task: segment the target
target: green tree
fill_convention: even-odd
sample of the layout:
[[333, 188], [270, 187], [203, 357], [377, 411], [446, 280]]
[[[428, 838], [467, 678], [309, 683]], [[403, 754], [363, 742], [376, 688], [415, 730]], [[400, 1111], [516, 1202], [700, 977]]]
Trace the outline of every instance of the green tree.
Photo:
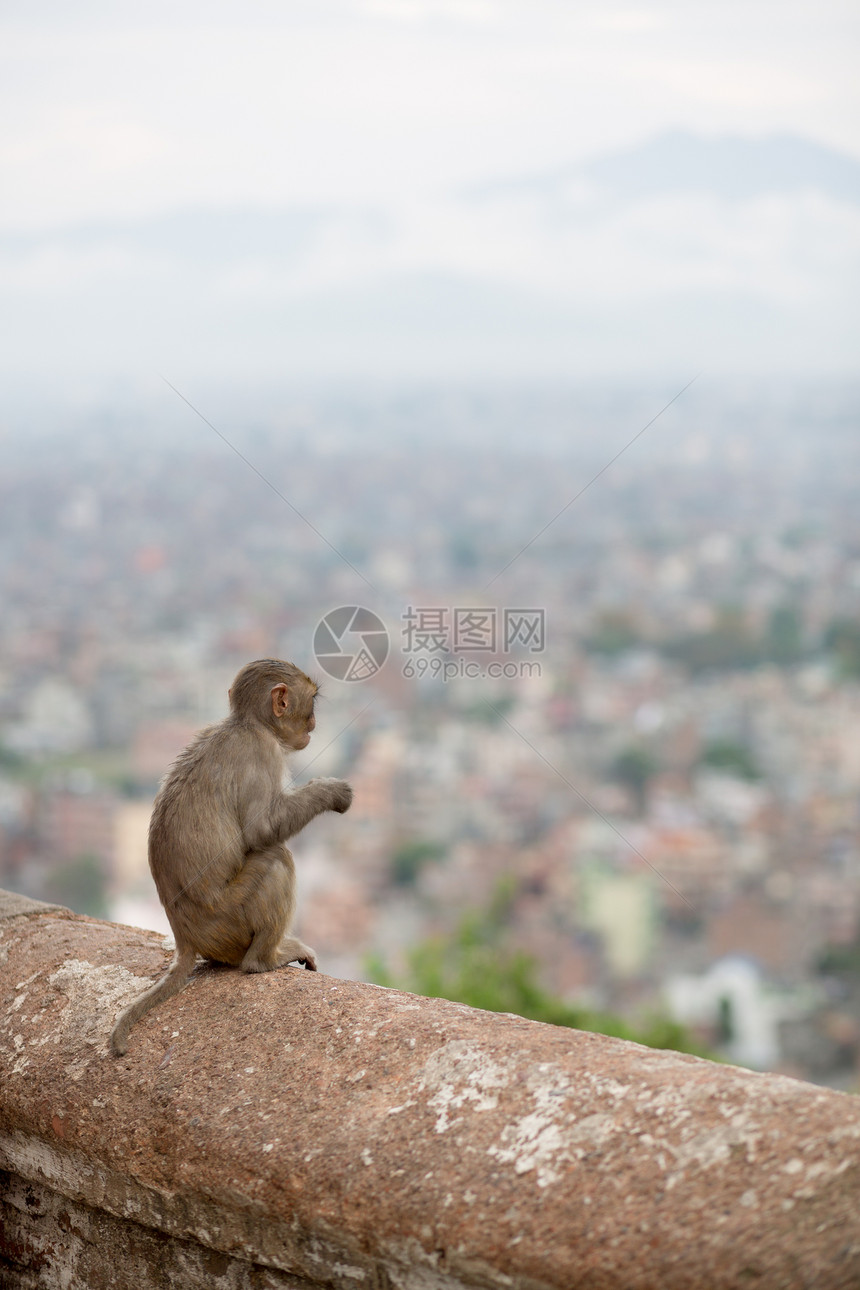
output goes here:
[[456, 532], [449, 540], [449, 557], [454, 565], [461, 570], [472, 571], [478, 566], [478, 550], [474, 538], [470, 533], [462, 532]]
[[824, 641], [825, 648], [834, 655], [838, 666], [844, 676], [852, 678], [860, 678], [860, 620], [844, 618], [832, 621], [825, 634]]
[[770, 617], [763, 647], [764, 654], [771, 662], [784, 665], [798, 661], [804, 655], [803, 626], [800, 614], [794, 606], [784, 605], [774, 609]]
[[68, 862], [57, 866], [46, 876], [43, 895], [47, 900], [67, 906], [76, 912], [99, 918], [106, 918], [108, 914], [104, 868], [99, 858], [91, 854], [83, 854]]
[[409, 954], [405, 979], [394, 981], [384, 962], [378, 958], [367, 964], [368, 975], [379, 984], [401, 988], [429, 997], [442, 998], [495, 1012], [508, 1012], [533, 1020], [623, 1038], [652, 1047], [712, 1056], [680, 1025], [661, 1013], [653, 1015], [636, 1027], [617, 1016], [564, 1002], [540, 986], [535, 961], [528, 955], [505, 944], [515, 893], [512, 882], [504, 882], [499, 886], [487, 910], [466, 915], [452, 935], [429, 938], [413, 948]]
[[397, 847], [391, 857], [391, 879], [396, 886], [409, 886], [413, 885], [420, 871], [426, 863], [440, 860], [446, 852], [443, 843], [429, 839], [411, 839]]
[[25, 759], [17, 753], [0, 743], [0, 770], [6, 772], [13, 774], [22, 770], [25, 765]]
[[515, 698], [510, 695], [498, 695], [491, 699], [479, 699], [464, 710], [464, 717], [468, 720], [472, 720], [479, 723], [492, 726], [502, 724], [505, 717], [515, 705]]
[[716, 740], [706, 745], [700, 759], [700, 764], [714, 769], [722, 770], [737, 778], [753, 781], [761, 778], [761, 771], [748, 748], [732, 740]]
[[641, 640], [632, 617], [625, 611], [608, 610], [599, 616], [590, 635], [586, 641], [586, 647], [590, 652], [616, 655], [632, 648]]
[[816, 965], [819, 972], [826, 975], [842, 975], [853, 978], [860, 983], [860, 932], [851, 942], [835, 945], [826, 945], [819, 955]]
[[666, 654], [675, 659], [692, 673], [707, 671], [726, 671], [749, 668], [761, 662], [762, 654], [762, 642], [753, 635], [741, 609], [729, 605], [719, 609], [713, 626], [706, 631], [684, 636], [668, 642], [663, 647]]
[[612, 764], [611, 771], [612, 777], [632, 792], [638, 814], [643, 814], [646, 806], [648, 791], [651, 781], [658, 770], [658, 764], [652, 753], [641, 745], [635, 744], [627, 747], [619, 753]]

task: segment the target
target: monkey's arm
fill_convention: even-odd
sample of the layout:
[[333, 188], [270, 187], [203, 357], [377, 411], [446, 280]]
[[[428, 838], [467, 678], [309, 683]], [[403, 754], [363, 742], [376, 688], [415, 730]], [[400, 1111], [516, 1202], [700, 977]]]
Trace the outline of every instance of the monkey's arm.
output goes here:
[[284, 842], [302, 830], [314, 817], [328, 810], [344, 813], [352, 802], [352, 790], [349, 784], [336, 778], [322, 778], [313, 780], [297, 789], [279, 793], [273, 802], [260, 799], [249, 803], [242, 824], [243, 841], [247, 851], [261, 851], [274, 842]]

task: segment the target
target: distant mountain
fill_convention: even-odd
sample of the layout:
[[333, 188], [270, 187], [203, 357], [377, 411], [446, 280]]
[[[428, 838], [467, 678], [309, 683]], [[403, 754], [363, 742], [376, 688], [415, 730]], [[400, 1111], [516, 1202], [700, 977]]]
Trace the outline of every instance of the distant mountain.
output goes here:
[[783, 134], [757, 139], [729, 136], [709, 138], [681, 131], [666, 132], [637, 145], [599, 155], [588, 161], [555, 171], [482, 185], [471, 190], [475, 196], [490, 197], [527, 189], [549, 197], [583, 181], [625, 204], [660, 195], [699, 192], [708, 192], [728, 200], [744, 200], [771, 193], [792, 194], [814, 191], [839, 201], [860, 205], [860, 159], [797, 136]]
[[276, 210], [242, 207], [183, 209], [132, 219], [71, 224], [56, 230], [19, 231], [0, 234], [0, 249], [23, 251], [47, 242], [59, 242], [71, 249], [85, 249], [110, 244], [149, 253], [157, 253], [180, 257], [187, 262], [230, 261], [246, 255], [290, 261], [300, 258], [327, 229], [346, 226], [358, 229], [366, 236], [380, 236], [385, 228], [385, 219], [378, 213], [361, 209], [298, 206]]
[[[474, 185], [454, 199], [453, 208], [529, 194], [550, 206], [578, 206], [580, 193], [593, 194], [618, 205], [632, 206], [646, 198], [706, 192], [734, 202], [770, 193], [796, 195], [813, 190], [839, 202], [860, 205], [860, 160], [797, 136], [779, 135], [760, 140], [736, 137], [708, 138], [674, 130], [635, 146], [602, 154], [585, 162], [544, 173]], [[300, 262], [329, 232], [375, 249], [397, 239], [398, 215], [389, 210], [345, 206], [298, 206], [272, 210], [237, 207], [175, 210], [134, 219], [84, 222], [53, 229], [0, 232], [0, 252], [23, 253], [49, 243], [77, 251], [108, 246], [174, 258], [188, 264], [220, 266], [249, 257], [290, 265]]]
[[7, 322], [0, 336], [0, 374], [33, 369], [134, 372], [148, 363], [154, 370], [381, 374], [551, 373], [720, 369], [735, 371], [849, 371], [856, 367], [858, 324], [856, 282], [860, 264], [860, 160], [801, 138], [711, 138], [676, 131], [554, 171], [488, 184], [466, 193], [403, 194], [375, 209], [359, 205], [203, 208], [0, 234], [0, 278]]

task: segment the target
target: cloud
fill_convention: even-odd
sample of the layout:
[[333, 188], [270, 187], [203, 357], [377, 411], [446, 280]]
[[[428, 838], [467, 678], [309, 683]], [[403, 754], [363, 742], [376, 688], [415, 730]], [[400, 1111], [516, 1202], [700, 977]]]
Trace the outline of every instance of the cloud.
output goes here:
[[179, 212], [151, 219], [0, 239], [0, 284], [10, 320], [1, 348], [7, 373], [83, 369], [131, 375], [154, 367], [257, 379], [270, 372], [388, 376], [511, 373], [539, 375], [697, 367], [811, 371], [851, 368], [856, 350], [856, 309], [852, 282], [860, 268], [860, 209], [814, 193], [774, 194], [731, 202], [709, 192], [653, 195], [596, 212], [586, 204], [559, 211], [509, 193], [481, 202], [443, 198], [382, 213], [318, 209]]

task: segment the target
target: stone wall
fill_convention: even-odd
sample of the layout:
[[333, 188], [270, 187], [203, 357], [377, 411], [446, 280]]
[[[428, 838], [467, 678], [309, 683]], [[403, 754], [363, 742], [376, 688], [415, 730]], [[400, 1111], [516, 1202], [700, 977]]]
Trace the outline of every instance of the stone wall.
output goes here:
[[514, 1287], [529, 1290], [719, 1290], [723, 1287], [855, 1290], [860, 1284], [860, 1099], [793, 1081], [294, 969], [258, 976], [201, 967], [181, 994], [138, 1023], [124, 1059], [107, 1055], [106, 1040], [116, 1012], [163, 971], [170, 957], [160, 937], [6, 896], [0, 927], [0, 1165], [3, 1170], [0, 1282], [4, 1286], [77, 1289], [325, 1287], [354, 1290]]

